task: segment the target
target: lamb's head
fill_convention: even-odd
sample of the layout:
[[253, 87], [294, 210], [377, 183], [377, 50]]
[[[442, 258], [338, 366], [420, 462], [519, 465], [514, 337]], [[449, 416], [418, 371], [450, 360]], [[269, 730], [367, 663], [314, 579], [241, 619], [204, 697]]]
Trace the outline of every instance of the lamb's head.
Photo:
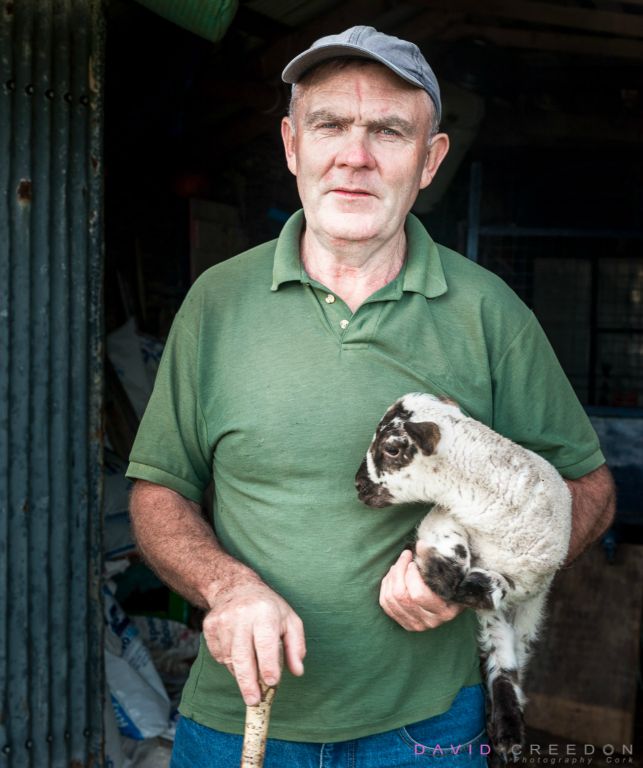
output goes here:
[[355, 482], [360, 501], [371, 507], [380, 508], [399, 503], [426, 500], [421, 490], [424, 485], [420, 478], [426, 471], [427, 462], [439, 457], [443, 435], [449, 416], [462, 415], [455, 403], [428, 394], [412, 393], [397, 400], [387, 411], [377, 427], [373, 440], [357, 473]]

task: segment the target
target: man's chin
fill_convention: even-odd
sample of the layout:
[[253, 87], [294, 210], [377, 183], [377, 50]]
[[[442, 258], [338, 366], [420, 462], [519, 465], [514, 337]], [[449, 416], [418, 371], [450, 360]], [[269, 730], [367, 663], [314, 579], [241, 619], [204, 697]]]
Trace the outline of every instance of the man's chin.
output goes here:
[[363, 211], [354, 211], [342, 211], [330, 217], [321, 219], [320, 224], [322, 229], [328, 238], [338, 241], [349, 241], [354, 242], [367, 241], [380, 238], [384, 222], [379, 216], [369, 215]]

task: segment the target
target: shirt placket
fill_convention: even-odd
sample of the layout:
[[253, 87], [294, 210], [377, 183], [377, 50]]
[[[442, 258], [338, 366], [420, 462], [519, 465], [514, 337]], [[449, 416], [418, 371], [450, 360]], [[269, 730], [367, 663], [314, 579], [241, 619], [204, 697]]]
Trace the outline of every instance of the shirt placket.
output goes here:
[[378, 323], [380, 315], [387, 300], [398, 299], [401, 295], [399, 278], [392, 283], [385, 286], [370, 297], [353, 313], [348, 305], [338, 296], [323, 285], [312, 281], [306, 283], [312, 295], [328, 329], [339, 342], [342, 347], [362, 347], [367, 346], [368, 342]]
[[322, 286], [316, 286], [309, 284], [308, 287], [314, 297], [324, 319], [326, 325], [331, 332], [341, 343], [345, 340], [346, 336], [349, 331], [353, 314], [348, 306], [342, 299]]

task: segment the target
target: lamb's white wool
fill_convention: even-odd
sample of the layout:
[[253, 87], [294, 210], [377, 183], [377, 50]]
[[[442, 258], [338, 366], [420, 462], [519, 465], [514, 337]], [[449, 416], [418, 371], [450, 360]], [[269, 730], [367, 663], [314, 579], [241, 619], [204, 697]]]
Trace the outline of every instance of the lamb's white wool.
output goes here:
[[479, 642], [491, 705], [489, 731], [496, 750], [507, 756], [523, 738], [522, 707], [524, 699], [520, 684], [531, 647], [542, 621], [543, 604], [553, 576], [566, 557], [571, 529], [571, 494], [556, 469], [538, 455], [518, 445], [462, 413], [455, 403], [422, 393], [410, 393], [393, 404], [382, 419], [356, 480], [360, 499], [374, 508], [405, 502], [431, 502], [435, 505], [418, 526], [415, 560], [427, 584], [446, 600], [462, 603], [477, 610], [480, 628]]

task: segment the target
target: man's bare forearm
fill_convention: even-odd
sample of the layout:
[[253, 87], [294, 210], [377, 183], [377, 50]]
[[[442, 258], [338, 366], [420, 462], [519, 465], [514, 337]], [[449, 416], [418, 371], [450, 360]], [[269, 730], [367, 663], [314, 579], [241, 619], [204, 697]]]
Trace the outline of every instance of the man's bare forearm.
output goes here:
[[607, 530], [613, 521], [616, 505], [616, 495], [614, 483], [610, 472], [605, 464], [577, 480], [566, 480], [572, 494], [572, 530], [569, 550], [566, 563], [570, 563], [576, 558]]
[[174, 590], [200, 608], [212, 608], [217, 594], [235, 584], [260, 583], [259, 577], [250, 569], [226, 553], [219, 544], [212, 529], [201, 515], [200, 506], [168, 488], [144, 481], [137, 481], [132, 492], [130, 503], [130, 514], [133, 532], [140, 554], [160, 578]]
[[130, 510], [133, 531], [140, 553], [162, 580], [194, 604], [207, 610], [203, 623], [203, 635], [210, 654], [234, 675], [247, 705], [254, 706], [262, 699], [258, 680], [263, 679], [268, 685], [277, 685], [281, 675], [281, 647], [288, 667], [294, 675], [303, 675], [303, 660], [306, 652], [304, 630], [301, 620], [284, 599], [263, 582], [255, 572], [226, 553], [219, 544], [212, 529], [202, 517], [199, 505], [165, 487], [138, 480], [131, 495]]

